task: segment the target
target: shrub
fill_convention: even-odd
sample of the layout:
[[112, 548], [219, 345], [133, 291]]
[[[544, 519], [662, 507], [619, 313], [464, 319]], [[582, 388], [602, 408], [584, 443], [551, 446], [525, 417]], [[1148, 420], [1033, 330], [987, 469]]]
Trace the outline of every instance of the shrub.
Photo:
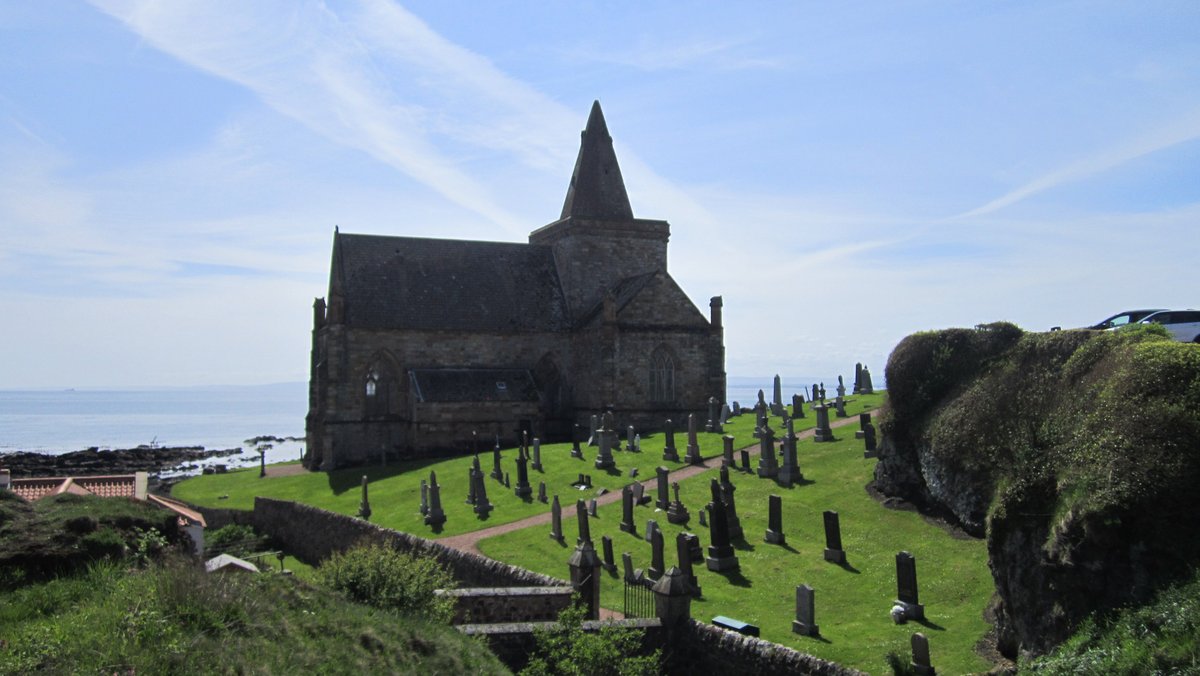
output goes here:
[[453, 614], [453, 600], [435, 596], [433, 591], [454, 586], [454, 579], [433, 558], [417, 557], [392, 549], [384, 544], [370, 543], [335, 554], [321, 564], [316, 573], [317, 580], [323, 585], [341, 592], [355, 602], [422, 616], [435, 621], [449, 622]]
[[205, 549], [212, 555], [226, 553], [236, 556], [244, 556], [255, 552], [263, 539], [249, 525], [231, 524], [207, 534], [205, 540]]
[[583, 629], [585, 610], [576, 603], [560, 612], [556, 628], [538, 631], [535, 636], [536, 648], [527, 667], [521, 672], [521, 676], [541, 676], [560, 675], [583, 676], [639, 676], [659, 673], [660, 650], [644, 656], [637, 655], [641, 646], [641, 635], [638, 630], [605, 624], [598, 631], [588, 632]]

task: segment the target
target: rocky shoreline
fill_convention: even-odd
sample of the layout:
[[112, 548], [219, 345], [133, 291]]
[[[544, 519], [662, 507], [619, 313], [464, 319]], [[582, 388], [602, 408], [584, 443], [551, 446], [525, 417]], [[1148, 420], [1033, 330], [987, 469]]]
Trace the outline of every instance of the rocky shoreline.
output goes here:
[[210, 450], [200, 446], [166, 447], [139, 446], [131, 449], [102, 450], [96, 447], [57, 455], [22, 451], [0, 455], [0, 468], [9, 469], [14, 478], [34, 477], [126, 474], [141, 471], [157, 474], [173, 471], [185, 471], [198, 469], [194, 463], [210, 458], [240, 455], [244, 452], [241, 447]]

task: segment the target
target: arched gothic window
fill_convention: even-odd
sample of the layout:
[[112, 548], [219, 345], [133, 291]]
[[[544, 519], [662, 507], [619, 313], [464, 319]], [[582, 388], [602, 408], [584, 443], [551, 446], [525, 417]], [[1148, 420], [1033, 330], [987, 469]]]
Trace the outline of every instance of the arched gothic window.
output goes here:
[[663, 403], [673, 402], [675, 398], [674, 363], [668, 351], [664, 347], [660, 347], [652, 353], [650, 366], [649, 383], [650, 398], [652, 402]]
[[388, 389], [388, 383], [383, 373], [377, 368], [371, 368], [367, 375], [364, 386], [365, 402], [365, 415], [370, 416], [378, 416], [385, 415], [389, 412]]

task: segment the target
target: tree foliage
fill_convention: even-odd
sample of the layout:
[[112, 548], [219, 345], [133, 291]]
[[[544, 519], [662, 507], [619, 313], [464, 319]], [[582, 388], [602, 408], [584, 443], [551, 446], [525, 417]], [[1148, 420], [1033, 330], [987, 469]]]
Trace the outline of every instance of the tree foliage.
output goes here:
[[656, 650], [648, 655], [637, 655], [641, 650], [641, 633], [636, 629], [620, 627], [612, 624], [604, 624], [596, 631], [584, 631], [585, 609], [574, 604], [560, 613], [557, 625], [550, 629], [540, 630], [536, 636], [536, 649], [527, 667], [521, 672], [522, 676], [641, 676], [659, 673], [660, 651]]
[[413, 556], [378, 543], [369, 543], [335, 554], [321, 564], [316, 573], [318, 581], [329, 588], [339, 591], [355, 602], [416, 615], [435, 621], [448, 622], [453, 615], [453, 600], [435, 596], [434, 590], [455, 587], [454, 578], [432, 558]]

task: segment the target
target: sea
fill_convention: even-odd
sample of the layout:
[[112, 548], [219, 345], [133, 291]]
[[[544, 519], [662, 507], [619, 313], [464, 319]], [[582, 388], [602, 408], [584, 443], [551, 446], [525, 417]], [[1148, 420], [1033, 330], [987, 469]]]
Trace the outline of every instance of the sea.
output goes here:
[[[18, 451], [29, 451], [56, 454], [96, 447], [101, 449], [134, 448], [140, 446], [202, 446], [209, 450], [242, 448], [242, 455], [216, 461], [248, 464], [258, 462], [258, 450], [249, 441], [261, 435], [293, 439], [271, 443], [267, 451], [267, 463], [298, 459], [303, 449], [304, 421], [307, 410], [307, 382], [269, 384], [271, 385], [135, 389], [0, 390], [0, 454]], [[752, 406], [761, 388], [770, 402], [774, 377], [727, 377], [727, 401]], [[822, 381], [831, 394], [837, 388], [835, 377], [781, 377], [785, 402], [790, 402], [791, 394]]]

